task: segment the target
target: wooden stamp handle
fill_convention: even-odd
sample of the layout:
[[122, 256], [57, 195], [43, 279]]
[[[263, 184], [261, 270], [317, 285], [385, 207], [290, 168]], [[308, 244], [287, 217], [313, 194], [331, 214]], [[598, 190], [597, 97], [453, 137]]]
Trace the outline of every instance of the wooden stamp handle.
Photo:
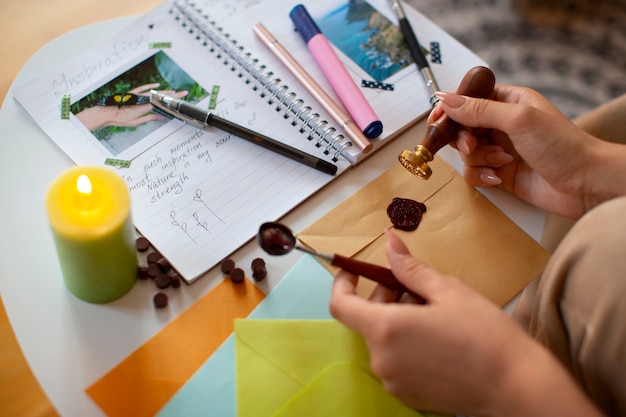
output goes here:
[[[468, 71], [462, 80], [456, 92], [461, 95], [479, 98], [486, 98], [491, 94], [495, 85], [495, 76], [491, 70], [482, 66], [477, 66]], [[440, 149], [452, 141], [458, 124], [445, 114], [428, 127], [426, 133], [421, 145], [428, 149], [433, 156]]]

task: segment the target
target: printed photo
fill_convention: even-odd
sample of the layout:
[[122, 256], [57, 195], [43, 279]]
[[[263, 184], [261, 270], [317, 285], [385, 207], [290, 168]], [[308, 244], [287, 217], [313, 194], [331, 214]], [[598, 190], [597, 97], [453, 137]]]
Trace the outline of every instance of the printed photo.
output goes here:
[[316, 20], [319, 27], [329, 41], [375, 81], [382, 82], [413, 63], [409, 49], [398, 26], [393, 23], [364, 0], [352, 0]]
[[171, 120], [154, 112], [149, 99], [149, 92], [153, 89], [195, 104], [208, 95], [207, 91], [195, 81], [163, 51], [159, 51], [95, 90], [71, 105], [70, 110], [80, 124], [87, 129], [112, 157], [130, 160], [164, 138], [170, 131], [162, 128]]

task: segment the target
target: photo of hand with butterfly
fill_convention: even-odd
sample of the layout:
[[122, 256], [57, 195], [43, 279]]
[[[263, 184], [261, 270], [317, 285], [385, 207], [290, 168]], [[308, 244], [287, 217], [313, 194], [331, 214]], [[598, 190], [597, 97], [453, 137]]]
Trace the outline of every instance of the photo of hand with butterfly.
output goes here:
[[162, 50], [154, 54], [71, 104], [70, 111], [82, 129], [89, 131], [102, 147], [106, 155], [118, 158], [131, 159], [164, 137], [165, 133], [158, 135], [154, 133], [170, 120], [153, 111], [149, 98], [150, 89], [193, 103], [197, 103], [208, 95], [207, 91], [195, 81]]
[[[137, 87], [127, 92], [102, 97], [94, 102], [95, 105], [76, 114], [77, 119], [89, 130], [92, 132], [104, 127], [112, 126], [119, 127], [136, 127], [147, 122], [164, 120], [163, 116], [152, 112], [149, 96], [150, 89], [159, 89], [160, 83], [152, 83]], [[188, 91], [160, 90], [162, 93], [173, 96], [177, 98], [182, 98], [188, 95]]]

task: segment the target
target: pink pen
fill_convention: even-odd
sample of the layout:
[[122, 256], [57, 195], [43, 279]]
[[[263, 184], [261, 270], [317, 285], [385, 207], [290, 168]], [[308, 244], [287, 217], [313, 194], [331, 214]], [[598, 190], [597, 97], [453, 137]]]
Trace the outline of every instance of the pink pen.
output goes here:
[[382, 123], [350, 75], [326, 38], [311, 17], [304, 6], [300, 4], [293, 8], [290, 13], [290, 17], [294, 23], [296, 28], [304, 40], [313, 57], [357, 125], [367, 138], [376, 138], [382, 133], [383, 127]]
[[342, 107], [337, 104], [297, 61], [260, 22], [253, 27], [253, 31], [269, 49], [286, 67], [294, 76], [340, 126], [353, 143], [364, 153], [370, 152], [373, 147], [372, 143], [365, 137], [360, 128], [345, 111]]

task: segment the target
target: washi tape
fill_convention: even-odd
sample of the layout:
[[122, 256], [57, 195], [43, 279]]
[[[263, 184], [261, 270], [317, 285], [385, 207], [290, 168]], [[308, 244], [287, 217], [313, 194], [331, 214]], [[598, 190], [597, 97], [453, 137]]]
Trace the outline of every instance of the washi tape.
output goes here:
[[132, 162], [128, 160], [124, 160], [109, 158], [108, 157], [105, 161], [105, 165], [106, 165], [123, 168], [129, 168]]
[[430, 51], [431, 61], [432, 63], [441, 64], [442, 62], [440, 47], [440, 46], [439, 42], [430, 42]]
[[208, 109], [212, 110], [216, 108], [218, 94], [220, 90], [220, 86], [216, 85], [215, 84], [212, 88], [210, 96], [209, 105]]
[[149, 47], [154, 49], [157, 48], [161, 49], [164, 48], [170, 48], [172, 47], [172, 43], [170, 42], [153, 42], [149, 44]]
[[371, 88], [380, 89], [388, 91], [393, 91], [395, 87], [393, 84], [378, 82], [374, 81], [362, 80], [361, 82], [361, 86], [367, 88]]
[[62, 95], [61, 104], [61, 119], [69, 119], [70, 117], [70, 102], [71, 98], [69, 94], [64, 94]]

